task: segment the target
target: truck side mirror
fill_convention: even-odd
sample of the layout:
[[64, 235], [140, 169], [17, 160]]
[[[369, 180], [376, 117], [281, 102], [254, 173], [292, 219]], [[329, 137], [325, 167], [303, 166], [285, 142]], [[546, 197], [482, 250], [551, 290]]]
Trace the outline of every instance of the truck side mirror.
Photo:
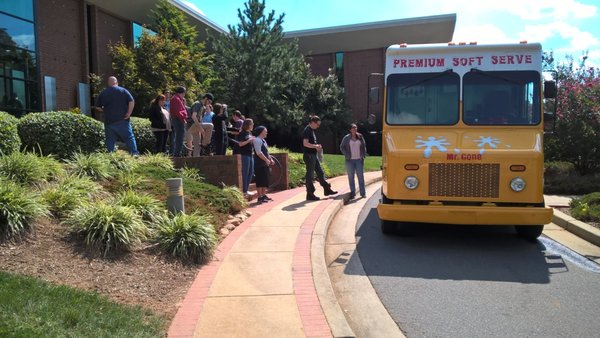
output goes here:
[[554, 81], [544, 81], [544, 98], [549, 99], [551, 99], [556, 98], [557, 94], [557, 89], [556, 82]]
[[369, 90], [368, 97], [369, 95], [369, 103], [372, 104], [378, 104], [379, 102], [379, 87], [371, 87]]

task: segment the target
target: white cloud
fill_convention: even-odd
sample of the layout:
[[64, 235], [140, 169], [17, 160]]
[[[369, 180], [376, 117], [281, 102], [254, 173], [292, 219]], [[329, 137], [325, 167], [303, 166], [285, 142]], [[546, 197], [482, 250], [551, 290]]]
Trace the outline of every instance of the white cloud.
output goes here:
[[35, 41], [34, 35], [30, 34], [22, 34], [20, 35], [16, 35], [12, 37], [12, 39], [17, 45], [18, 46], [22, 48], [26, 48], [32, 50], [34, 49]]
[[[598, 11], [598, 7], [593, 5], [588, 5], [576, 0], [530, 0], [526, 1], [520, 0], [487, 1], [457, 0], [452, 1], [442, 0], [437, 0], [419, 2], [419, 8], [435, 8], [440, 13], [456, 12], [462, 14], [475, 20], [479, 15], [486, 14], [500, 15], [504, 12], [517, 16], [523, 20], [561, 20], [566, 18], [581, 19], [594, 17]], [[418, 7], [410, 9], [418, 11]]]
[[194, 3], [190, 1], [186, 0], [177, 0], [178, 2], [195, 11], [199, 13], [204, 16], [206, 16], [204, 12]]
[[548, 40], [555, 36], [559, 36], [568, 41], [568, 46], [565, 47], [576, 51], [582, 51], [587, 50], [595, 46], [599, 45], [600, 41], [591, 32], [582, 31], [578, 28], [565, 22], [553, 22], [553, 23], [538, 25], [530, 25], [525, 27], [524, 31], [520, 32], [519, 35], [520, 39], [524, 39], [533, 42], [543, 42]]
[[492, 24], [484, 24], [486, 25], [468, 26], [457, 26], [453, 38], [453, 42], [472, 42], [474, 41], [480, 43], [507, 43], [511, 42], [514, 43], [519, 42], [508, 37], [502, 29]]

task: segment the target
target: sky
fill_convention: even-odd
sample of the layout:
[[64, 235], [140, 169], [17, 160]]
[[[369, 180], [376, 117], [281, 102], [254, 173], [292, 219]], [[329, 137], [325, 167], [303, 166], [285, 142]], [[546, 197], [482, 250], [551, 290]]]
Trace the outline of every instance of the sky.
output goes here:
[[[454, 42], [467, 42], [476, 41], [480, 44], [491, 43], [516, 43], [522, 40], [541, 43], [544, 51], [553, 51], [555, 60], [564, 62], [568, 54], [579, 62], [587, 51], [588, 57], [585, 64], [589, 66], [600, 67], [600, 0], [425, 0], [265, 0], [267, 11], [274, 10], [276, 15], [284, 14], [284, 31], [291, 31], [372, 22], [446, 14], [457, 14]], [[215, 23], [224, 28], [239, 23], [237, 8], [244, 8], [245, 0], [178, 0], [193, 6]]]

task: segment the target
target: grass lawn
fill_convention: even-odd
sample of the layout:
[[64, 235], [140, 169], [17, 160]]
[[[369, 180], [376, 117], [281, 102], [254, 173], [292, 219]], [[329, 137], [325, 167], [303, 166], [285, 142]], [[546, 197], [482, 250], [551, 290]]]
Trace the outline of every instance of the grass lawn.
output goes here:
[[[303, 159], [303, 155], [300, 153], [288, 153], [289, 175], [290, 189], [304, 184], [305, 166]], [[344, 155], [339, 154], [324, 154], [324, 169], [328, 177], [335, 177], [337, 176], [346, 175]], [[365, 172], [372, 171], [377, 171], [381, 170], [381, 156], [367, 156], [365, 159]]]
[[58, 286], [36, 279], [29, 277], [0, 272], [0, 337], [159, 337], [163, 336], [166, 325], [166, 320], [138, 307], [119, 305], [98, 294], [78, 290], [64, 286]]

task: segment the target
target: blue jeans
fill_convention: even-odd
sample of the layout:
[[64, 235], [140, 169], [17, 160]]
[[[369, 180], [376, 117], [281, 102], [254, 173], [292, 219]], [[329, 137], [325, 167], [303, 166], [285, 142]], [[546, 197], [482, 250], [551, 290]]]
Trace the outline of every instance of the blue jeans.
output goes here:
[[306, 190], [308, 194], [314, 194], [315, 190], [315, 187], [313, 182], [315, 173], [320, 184], [324, 189], [329, 189], [330, 185], [325, 178], [324, 172], [317, 158], [317, 153], [306, 153], [302, 156], [306, 166], [306, 173], [305, 180]]
[[243, 193], [248, 193], [249, 186], [253, 176], [254, 172], [254, 159], [252, 155], [248, 156], [244, 155], [241, 155], [242, 167], [242, 190]]
[[360, 195], [365, 198], [366, 194], [364, 179], [364, 159], [357, 159], [355, 160], [346, 160], [345, 165], [348, 177], [350, 192], [351, 196], [356, 196], [355, 180], [354, 176], [356, 175], [358, 179]]
[[185, 133], [185, 127], [186, 123], [178, 118], [172, 118], [171, 121], [172, 128], [172, 132], [174, 135], [172, 139], [173, 143], [171, 147], [171, 155], [175, 157], [181, 157], [182, 153], [183, 146]]
[[129, 119], [126, 120], [123, 120], [109, 124], [105, 124], [105, 131], [106, 147], [108, 152], [114, 152], [115, 144], [118, 138], [119, 139], [126, 143], [127, 148], [132, 155], [139, 155], [136, 142], [132, 129], [131, 124]]

